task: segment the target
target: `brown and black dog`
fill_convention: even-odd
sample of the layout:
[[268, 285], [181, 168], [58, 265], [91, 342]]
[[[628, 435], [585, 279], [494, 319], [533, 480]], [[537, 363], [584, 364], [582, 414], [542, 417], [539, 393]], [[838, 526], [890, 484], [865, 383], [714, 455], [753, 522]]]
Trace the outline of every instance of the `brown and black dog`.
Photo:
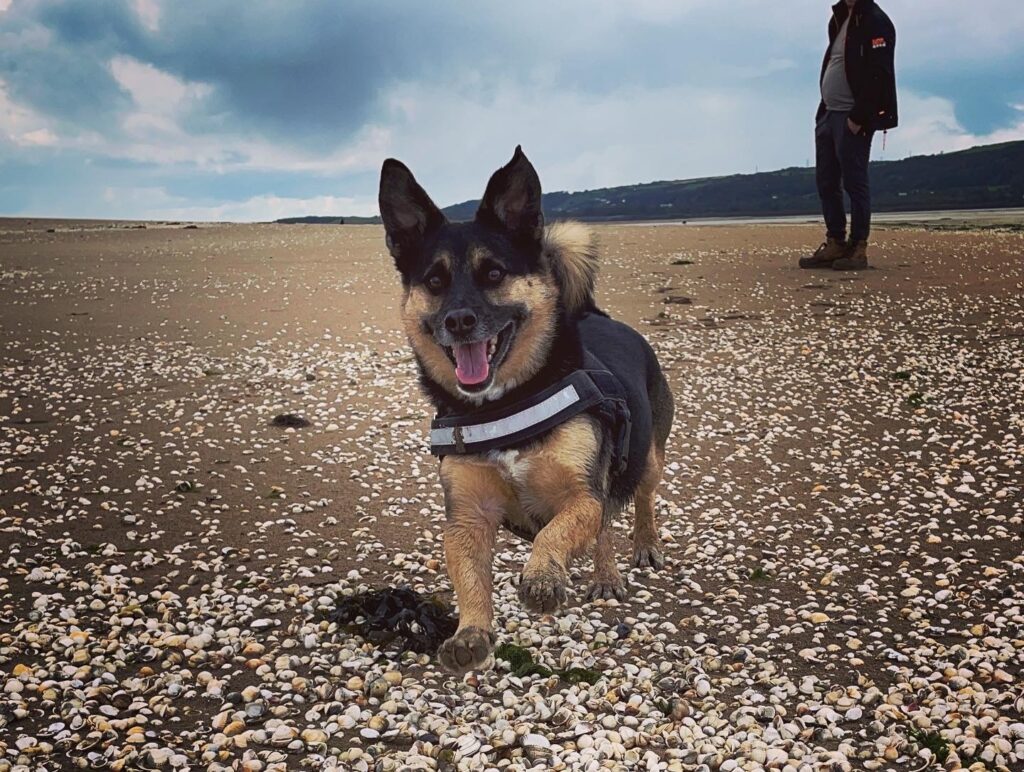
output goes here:
[[449, 223], [403, 163], [388, 158], [382, 167], [379, 201], [388, 247], [403, 281], [402, 321], [421, 371], [421, 385], [441, 416], [489, 412], [516, 404], [556, 384], [595, 357], [614, 375], [626, 395], [631, 423], [623, 464], [613, 464], [614, 430], [596, 414], [582, 413], [525, 442], [479, 453], [445, 455], [439, 468], [448, 511], [444, 539], [445, 557], [460, 609], [459, 629], [438, 651], [442, 665], [457, 673], [489, 666], [493, 648], [492, 561], [497, 530], [503, 526], [533, 541], [533, 552], [523, 570], [518, 596], [528, 609], [551, 613], [566, 600], [569, 563], [593, 546], [594, 572], [589, 598], [625, 598], [624, 586], [613, 552], [610, 522], [630, 500], [634, 500], [633, 565], [662, 568], [654, 504], [673, 416], [672, 395], [651, 346], [635, 331], [597, 309], [592, 295], [598, 266], [591, 233], [579, 223], [563, 222], [544, 227], [539, 177], [519, 147], [512, 159], [492, 176], [473, 222]]

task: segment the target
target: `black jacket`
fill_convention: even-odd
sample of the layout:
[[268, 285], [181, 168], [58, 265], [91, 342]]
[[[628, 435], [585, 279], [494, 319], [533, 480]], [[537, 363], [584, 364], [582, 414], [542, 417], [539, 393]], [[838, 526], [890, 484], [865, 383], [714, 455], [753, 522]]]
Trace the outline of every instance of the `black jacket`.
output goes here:
[[[858, 0], [853, 9], [847, 33], [845, 52], [845, 67], [847, 79], [856, 103], [849, 118], [869, 131], [889, 129], [897, 126], [898, 120], [894, 65], [894, 52], [896, 40], [895, 26], [874, 0]], [[821, 71], [820, 82], [824, 77], [830, 57], [831, 47], [850, 11], [844, 0], [840, 0], [832, 8], [833, 14], [828, 27], [829, 46], [826, 50]], [[826, 109], [823, 100], [818, 107], [818, 119], [822, 116]]]

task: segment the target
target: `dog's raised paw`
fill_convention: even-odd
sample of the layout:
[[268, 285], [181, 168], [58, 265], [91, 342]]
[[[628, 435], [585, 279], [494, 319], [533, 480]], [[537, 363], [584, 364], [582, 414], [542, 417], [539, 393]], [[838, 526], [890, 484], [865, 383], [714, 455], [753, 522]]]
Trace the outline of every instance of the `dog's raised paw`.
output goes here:
[[589, 586], [586, 597], [588, 601], [592, 601], [600, 599], [608, 600], [615, 599], [623, 602], [627, 596], [626, 588], [621, 580], [595, 580]]
[[517, 595], [521, 602], [528, 610], [537, 613], [550, 613], [558, 609], [567, 599], [566, 580], [559, 575], [554, 573], [545, 572], [529, 575], [523, 574]]
[[438, 658], [445, 669], [453, 673], [460, 674], [472, 671], [480, 671], [490, 669], [494, 664], [493, 653], [495, 634], [475, 626], [458, 629], [453, 636], [442, 643], [438, 650]]
[[632, 563], [633, 566], [639, 568], [651, 568], [657, 570], [662, 569], [666, 563], [663, 555], [659, 549], [653, 545], [640, 545], [634, 548]]

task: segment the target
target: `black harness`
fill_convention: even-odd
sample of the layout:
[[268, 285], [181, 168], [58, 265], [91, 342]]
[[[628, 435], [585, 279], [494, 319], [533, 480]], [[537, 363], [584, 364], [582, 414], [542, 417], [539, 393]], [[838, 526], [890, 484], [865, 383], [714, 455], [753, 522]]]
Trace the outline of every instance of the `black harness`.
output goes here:
[[590, 413], [599, 419], [611, 433], [615, 441], [612, 456], [612, 470], [622, 474], [628, 463], [631, 420], [625, 390], [618, 378], [589, 350], [584, 351], [584, 366], [536, 394], [500, 409], [434, 418], [431, 425], [431, 453], [438, 456], [480, 454], [488, 451], [511, 449], [538, 439], [555, 427], [582, 413]]

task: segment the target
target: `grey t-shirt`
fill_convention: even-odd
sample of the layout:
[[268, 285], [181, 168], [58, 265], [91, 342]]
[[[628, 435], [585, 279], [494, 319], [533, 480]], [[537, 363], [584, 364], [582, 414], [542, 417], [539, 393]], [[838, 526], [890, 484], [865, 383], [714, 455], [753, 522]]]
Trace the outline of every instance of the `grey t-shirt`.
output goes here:
[[849, 18], [848, 15], [837, 35], [830, 52], [830, 58], [821, 83], [821, 95], [827, 109], [831, 111], [842, 111], [847, 112], [853, 109], [855, 101], [846, 76], [845, 65], [845, 48]]

